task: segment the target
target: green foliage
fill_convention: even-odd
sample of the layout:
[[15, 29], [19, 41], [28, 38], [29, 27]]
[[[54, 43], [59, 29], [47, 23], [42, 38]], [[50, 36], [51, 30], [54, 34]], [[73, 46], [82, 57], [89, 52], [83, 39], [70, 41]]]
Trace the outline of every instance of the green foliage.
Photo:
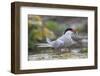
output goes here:
[[[35, 19], [36, 21], [29, 20], [28, 25], [28, 40], [29, 42], [28, 43], [29, 49], [32, 49], [36, 47], [35, 45], [36, 43], [45, 42], [46, 41], [45, 38], [47, 37], [54, 38], [55, 36], [53, 32], [49, 29], [48, 28], [48, 27], [47, 27], [44, 25], [39, 23], [44, 23], [42, 22], [42, 18], [40, 19], [38, 15], [39, 20], [38, 18], [38, 22], [37, 19]], [[50, 23], [50, 25], [49, 26], [51, 25], [52, 27], [51, 28], [50, 26], [49, 28], [53, 29], [52, 26], [53, 28], [54, 26], [56, 29], [55, 24], [56, 26], [56, 22], [54, 25], [54, 23]], [[34, 17], [31, 19], [36, 18], [38, 17]], [[34, 23], [34, 24], [33, 25], [33, 23]]]
[[57, 22], [53, 21], [47, 21], [46, 23], [46, 27], [50, 29], [50, 30], [54, 30], [53, 31], [58, 29], [59, 27], [58, 28], [59, 24]]

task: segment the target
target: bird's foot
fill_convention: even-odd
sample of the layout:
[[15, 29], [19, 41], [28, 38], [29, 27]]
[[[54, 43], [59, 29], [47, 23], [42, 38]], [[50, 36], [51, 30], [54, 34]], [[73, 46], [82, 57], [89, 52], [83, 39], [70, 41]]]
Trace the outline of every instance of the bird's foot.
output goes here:
[[65, 49], [61, 49], [61, 52], [65, 52]]

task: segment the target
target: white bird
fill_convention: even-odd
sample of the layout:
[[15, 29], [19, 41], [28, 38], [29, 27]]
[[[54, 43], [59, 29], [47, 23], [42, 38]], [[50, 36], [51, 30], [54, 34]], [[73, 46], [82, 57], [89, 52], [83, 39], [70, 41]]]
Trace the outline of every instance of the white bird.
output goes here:
[[40, 47], [47, 47], [60, 48], [64, 48], [62, 47], [68, 48], [73, 46], [77, 44], [79, 44], [80, 47], [80, 44], [86, 42], [87, 44], [87, 41], [84, 41], [84, 37], [80, 36], [77, 35], [75, 30], [71, 29], [73, 28], [69, 28], [67, 29], [66, 29], [63, 35], [57, 39], [53, 41], [52, 41], [48, 38], [46, 38], [47, 44], [43, 43], [39, 44], [36, 44]]

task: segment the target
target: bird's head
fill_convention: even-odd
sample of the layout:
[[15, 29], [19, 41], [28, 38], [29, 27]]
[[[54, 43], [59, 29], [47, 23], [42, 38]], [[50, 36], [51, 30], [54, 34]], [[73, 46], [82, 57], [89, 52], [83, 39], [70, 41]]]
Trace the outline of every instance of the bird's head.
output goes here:
[[64, 32], [64, 34], [67, 32], [71, 32], [76, 33], [76, 31], [75, 30], [71, 28], [67, 28]]

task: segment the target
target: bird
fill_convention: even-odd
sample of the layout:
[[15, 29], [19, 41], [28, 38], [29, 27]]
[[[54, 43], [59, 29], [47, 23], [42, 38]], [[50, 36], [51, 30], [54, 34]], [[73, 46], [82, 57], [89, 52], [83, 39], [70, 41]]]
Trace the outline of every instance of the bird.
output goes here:
[[[56, 40], [52, 41], [49, 38], [46, 38], [46, 41], [47, 43], [41, 43], [41, 44], [37, 44], [39, 47], [51, 47], [56, 49], [59, 49], [59, 48], [73, 48], [74, 47], [75, 48], [76, 47], [82, 46], [83, 43], [87, 43], [87, 40], [86, 41], [84, 40], [85, 38], [83, 36], [80, 36], [77, 34], [76, 30], [73, 29], [72, 28], [68, 28], [64, 31], [63, 35], [58, 38]], [[78, 44], [78, 45], [77, 44]], [[77, 45], [77, 46], [76, 45]]]
[[72, 40], [71, 36], [75, 31], [71, 28], [67, 28], [62, 36], [57, 39], [53, 41], [52, 41], [48, 38], [46, 38], [47, 43], [51, 45], [52, 47], [57, 48], [68, 47], [75, 43], [73, 39]]

